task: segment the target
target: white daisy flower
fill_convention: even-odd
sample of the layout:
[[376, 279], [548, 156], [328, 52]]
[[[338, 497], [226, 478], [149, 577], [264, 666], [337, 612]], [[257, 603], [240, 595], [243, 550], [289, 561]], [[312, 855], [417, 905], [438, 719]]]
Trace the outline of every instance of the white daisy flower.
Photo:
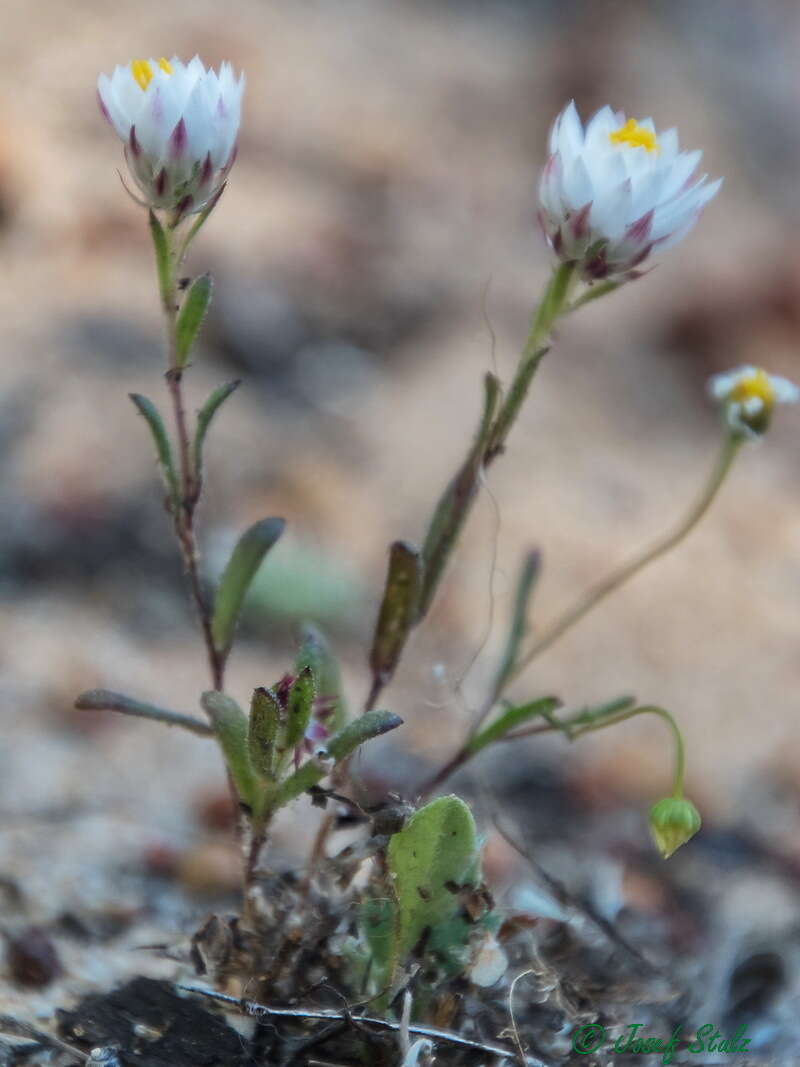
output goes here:
[[237, 79], [229, 63], [223, 63], [218, 72], [206, 68], [196, 55], [187, 65], [175, 57], [170, 60], [133, 60], [126, 66], [117, 66], [111, 78], [102, 73], [98, 79], [98, 100], [102, 111], [125, 144], [125, 155], [130, 170], [149, 206], [177, 212], [178, 216], [199, 211], [221, 190], [235, 158], [244, 83], [244, 74]]
[[745, 365], [733, 370], [711, 377], [708, 386], [710, 395], [722, 406], [726, 420], [731, 429], [746, 436], [754, 438], [762, 436], [768, 429], [775, 404], [800, 402], [800, 388], [789, 380], [779, 376], [771, 375], [761, 368], [750, 365]]
[[577, 262], [584, 279], [591, 280], [628, 274], [648, 257], [652, 249], [664, 249], [682, 239], [692, 228], [703, 208], [719, 190], [722, 180], [706, 183], [706, 174], [699, 178], [693, 176], [702, 152], [680, 152], [676, 129], [657, 134], [652, 120], [626, 119], [625, 115], [604, 106], [584, 128], [572, 101], [555, 121], [549, 139], [550, 154], [540, 182], [541, 222], [551, 248], [562, 260]]

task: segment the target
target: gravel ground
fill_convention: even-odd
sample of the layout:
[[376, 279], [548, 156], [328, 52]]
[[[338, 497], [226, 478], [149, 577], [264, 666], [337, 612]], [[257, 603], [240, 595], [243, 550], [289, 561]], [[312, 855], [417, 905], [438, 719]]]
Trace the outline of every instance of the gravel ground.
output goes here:
[[[777, 0], [732, 13], [722, 4], [567, 3], [257, 2], [169, 4], [6, 2], [0, 52], [0, 244], [6, 269], [0, 292], [0, 595], [0, 884], [7, 897], [0, 922], [9, 946], [33, 926], [45, 930], [61, 961], [40, 985], [21, 985], [9, 947], [0, 981], [1, 1010], [34, 1020], [135, 975], [172, 979], [187, 972], [141, 946], [180, 938], [217, 906], [234, 907], [236, 879], [220, 763], [210, 744], [133, 721], [107, 721], [70, 710], [83, 688], [108, 686], [190, 712], [206, 682], [200, 649], [161, 509], [147, 442], [125, 394], [138, 391], [161, 398], [160, 326], [144, 218], [118, 186], [121, 153], [93, 104], [94, 76], [133, 54], [199, 53], [211, 63], [227, 57], [248, 74], [244, 133], [231, 185], [194, 251], [191, 268], [216, 272], [218, 293], [188, 392], [193, 407], [222, 379], [245, 380], [212, 437], [203, 523], [206, 568], [218, 571], [236, 531], [263, 514], [285, 514], [291, 531], [252, 608], [230, 678], [239, 696], [283, 673], [297, 620], [312, 614], [333, 634], [354, 704], [367, 688], [364, 658], [390, 540], [421, 537], [433, 501], [465, 449], [477, 416], [481, 374], [495, 364], [508, 376], [548, 264], [535, 225], [535, 190], [548, 122], [571, 95], [585, 112], [608, 101], [679, 131], [727, 183], [693, 235], [641, 281], [567, 321], [468, 531], [439, 601], [387, 697], [408, 726], [361, 769], [380, 787], [412, 794], [433, 761], [449, 755], [491, 669], [521, 551], [536, 544], [546, 561], [535, 608], [542, 623], [613, 563], [663, 530], [692, 499], [712, 461], [718, 429], [703, 394], [708, 373], [752, 359], [797, 379], [800, 290], [796, 49], [800, 39], [799, 13]], [[554, 690], [571, 706], [631, 692], [672, 709], [686, 730], [690, 788], [709, 826], [688, 859], [652, 865], [642, 813], [669, 773], [660, 726], [632, 724], [569, 750], [555, 743], [487, 758], [469, 787], [489, 813], [499, 804], [563, 880], [655, 951], [663, 932], [677, 976], [708, 994], [693, 1010], [725, 1013], [731, 974], [765, 942], [783, 969], [755, 969], [779, 1005], [763, 1025], [776, 1061], [796, 1044], [783, 1006], [796, 988], [798, 757], [796, 632], [800, 568], [796, 413], [786, 413], [762, 446], [748, 449], [711, 516], [681, 550], [640, 578], [554, 649], [514, 692], [522, 698]], [[301, 804], [276, 830], [275, 866], [297, 865], [313, 835], [316, 814]], [[509, 894], [532, 879], [486, 816], [490, 874]]]

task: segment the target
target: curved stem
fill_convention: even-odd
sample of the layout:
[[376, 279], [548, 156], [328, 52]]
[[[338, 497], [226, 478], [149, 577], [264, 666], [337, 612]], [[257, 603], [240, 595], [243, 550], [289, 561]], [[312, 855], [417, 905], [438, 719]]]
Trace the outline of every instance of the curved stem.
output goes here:
[[704, 516], [717, 495], [730, 469], [743, 441], [742, 436], [732, 433], [727, 433], [719, 456], [710, 478], [698, 500], [675, 529], [600, 581], [548, 627], [541, 634], [509, 674], [509, 680], [515, 677], [535, 659], [582, 619], [597, 605], [648, 565], [674, 548], [691, 532]]
[[683, 797], [683, 791], [685, 767], [685, 749], [682, 734], [673, 716], [663, 708], [655, 705], [645, 705], [607, 717], [596, 722], [591, 722], [578, 727], [572, 731], [570, 736], [574, 739], [585, 733], [611, 726], [643, 714], [655, 714], [667, 723], [672, 733], [675, 746], [675, 765], [674, 770], [672, 796], [677, 799]]

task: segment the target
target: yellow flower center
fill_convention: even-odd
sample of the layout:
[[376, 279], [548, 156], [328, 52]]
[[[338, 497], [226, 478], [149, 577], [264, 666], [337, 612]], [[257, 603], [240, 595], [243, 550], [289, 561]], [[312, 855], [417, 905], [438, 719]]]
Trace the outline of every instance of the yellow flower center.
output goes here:
[[[146, 90], [153, 76], [153, 70], [149, 60], [132, 60], [130, 65], [132, 74], [134, 78], [142, 90]], [[158, 66], [162, 71], [168, 75], [172, 73], [172, 69], [167, 59], [162, 57], [158, 61]]]
[[633, 147], [643, 147], [649, 152], [660, 150], [655, 134], [651, 131], [641, 126], [635, 119], [630, 118], [623, 126], [609, 134], [609, 139], [612, 144], [626, 144]]
[[768, 374], [764, 370], [759, 368], [742, 377], [733, 387], [728, 398], [728, 402], [743, 404], [754, 398], [761, 400], [765, 411], [770, 411], [775, 404], [775, 393]]

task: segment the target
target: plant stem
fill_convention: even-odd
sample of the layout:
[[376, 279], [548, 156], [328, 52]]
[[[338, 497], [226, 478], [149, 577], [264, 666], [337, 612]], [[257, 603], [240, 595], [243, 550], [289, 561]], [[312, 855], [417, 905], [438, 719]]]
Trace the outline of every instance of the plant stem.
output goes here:
[[549, 337], [557, 319], [566, 309], [570, 292], [575, 276], [575, 263], [564, 263], [555, 269], [533, 317], [530, 330], [521, 354], [515, 376], [496, 418], [492, 433], [484, 457], [484, 466], [488, 466], [505, 448], [505, 442], [526, 398], [531, 383], [540, 362], [548, 350]]
[[575, 730], [570, 732], [571, 738], [575, 739], [583, 734], [617, 724], [642, 714], [655, 714], [667, 723], [672, 733], [675, 745], [675, 761], [672, 796], [679, 800], [683, 795], [685, 764], [685, 750], [682, 735], [673, 716], [663, 708], [655, 705], [645, 705], [607, 717], [596, 722], [591, 722], [578, 726]]
[[[744, 439], [740, 434], [727, 432], [721, 450], [710, 477], [699, 498], [676, 528], [624, 565], [614, 571], [590, 590], [542, 633], [525, 655], [504, 674], [500, 685], [495, 684], [483, 704], [464, 744], [458, 752], [423, 788], [422, 794], [426, 795], [436, 789], [456, 770], [469, 759], [467, 745], [499, 699], [506, 683], [514, 678], [542, 652], [548, 648], [606, 597], [641, 571], [646, 566], [678, 545], [695, 527], [707, 512], [723, 484]], [[546, 724], [540, 724], [507, 736], [504, 741], [548, 731], [557, 727]], [[620, 721], [637, 712], [627, 712], [612, 721]], [[597, 728], [599, 724], [578, 729], [578, 733]], [[601, 725], [611, 724], [606, 719]]]
[[[586, 733], [614, 725], [641, 714], [657, 714], [670, 726], [675, 743], [675, 764], [673, 784], [673, 797], [680, 798], [683, 793], [685, 754], [683, 739], [677, 724], [671, 714], [664, 709], [654, 705], [647, 705], [605, 716], [595, 721], [587, 721], [583, 712], [571, 719], [541, 723], [506, 735], [499, 739], [504, 742], [514, 742], [533, 735], [560, 730], [573, 740]], [[458, 769], [468, 761], [470, 754], [466, 745], [446, 764], [438, 772], [419, 792], [420, 797], [424, 798], [437, 789]]]
[[554, 643], [608, 596], [636, 575], [650, 563], [664, 555], [683, 541], [702, 519], [717, 495], [731, 467], [743, 440], [741, 435], [726, 433], [722, 448], [709, 480], [697, 501], [676, 528], [625, 564], [612, 572], [592, 588], [548, 627], [544, 631], [509, 673], [508, 680], [514, 678], [536, 658]]
[[200, 492], [193, 461], [182, 386], [182, 370], [177, 364], [177, 338], [178, 294], [177, 277], [186, 246], [177, 252], [175, 230], [167, 226], [165, 231], [169, 245], [169, 270], [162, 296], [166, 332], [168, 365], [166, 380], [172, 404], [180, 467], [180, 505], [173, 515], [174, 530], [180, 547], [202, 630], [213, 689], [222, 690], [224, 677], [224, 661], [215, 647], [211, 627], [211, 613], [202, 587], [194, 525], [195, 514]]
[[[521, 410], [538, 367], [549, 348], [549, 338], [556, 321], [568, 308], [570, 293], [576, 277], [575, 263], [565, 263], [555, 268], [533, 315], [529, 332], [522, 350], [514, 377], [504, 399], [489, 425], [482, 453], [477, 455], [477, 465], [471, 480], [461, 490], [470, 496], [467, 505], [463, 507], [459, 525], [465, 523], [477, 483], [474, 478], [504, 452], [507, 438]], [[387, 683], [377, 676], [373, 680], [364, 707], [365, 712], [373, 708]], [[415, 623], [421, 622], [427, 612], [426, 604]], [[460, 527], [447, 551], [452, 552]]]

